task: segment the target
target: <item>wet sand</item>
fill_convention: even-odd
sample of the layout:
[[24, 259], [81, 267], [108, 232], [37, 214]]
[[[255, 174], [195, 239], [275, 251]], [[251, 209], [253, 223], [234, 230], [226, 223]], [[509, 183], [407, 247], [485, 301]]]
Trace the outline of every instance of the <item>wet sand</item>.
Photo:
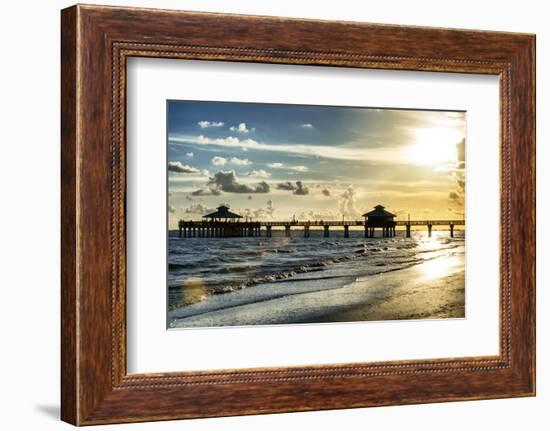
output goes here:
[[356, 281], [349, 288], [367, 291], [371, 293], [367, 301], [344, 310], [323, 316], [317, 316], [316, 322], [376, 321], [393, 320], [420, 319], [465, 318], [465, 281], [464, 260], [453, 257], [440, 257], [412, 267]]

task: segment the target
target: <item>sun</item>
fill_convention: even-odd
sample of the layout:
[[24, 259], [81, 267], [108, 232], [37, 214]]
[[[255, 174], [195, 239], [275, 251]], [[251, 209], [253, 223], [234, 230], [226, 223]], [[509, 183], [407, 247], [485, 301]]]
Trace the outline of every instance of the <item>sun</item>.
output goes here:
[[415, 142], [406, 150], [407, 154], [407, 159], [416, 164], [423, 165], [444, 165], [457, 161], [457, 150], [456, 145], [461, 138], [456, 130], [441, 128], [431, 128], [427, 129], [419, 129], [415, 130]]

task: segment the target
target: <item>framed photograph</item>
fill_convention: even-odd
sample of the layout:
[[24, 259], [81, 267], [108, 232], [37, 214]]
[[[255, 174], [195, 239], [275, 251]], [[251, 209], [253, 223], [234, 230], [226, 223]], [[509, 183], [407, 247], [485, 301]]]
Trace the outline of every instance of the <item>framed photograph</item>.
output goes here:
[[535, 395], [535, 35], [80, 5], [62, 10], [62, 400], [61, 419], [76, 425], [97, 424], [529, 396]]
[[[333, 323], [440, 318], [465, 318], [465, 239], [464, 222], [466, 112], [310, 105], [168, 100], [167, 110], [168, 148], [168, 328], [179, 328], [316, 323]], [[360, 207], [365, 202], [377, 203], [377, 199], [392, 207], [378, 204], [366, 211]]]

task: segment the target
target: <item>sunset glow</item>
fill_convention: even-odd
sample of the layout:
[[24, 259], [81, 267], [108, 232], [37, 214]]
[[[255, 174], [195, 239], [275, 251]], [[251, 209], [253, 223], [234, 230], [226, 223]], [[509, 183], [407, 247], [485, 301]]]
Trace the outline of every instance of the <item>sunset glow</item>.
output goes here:
[[407, 152], [411, 162], [422, 165], [431, 165], [444, 167], [450, 163], [456, 162], [457, 158], [456, 143], [462, 139], [461, 133], [453, 129], [437, 128], [430, 129], [417, 129], [415, 132], [415, 143], [411, 145]]
[[452, 218], [464, 212], [465, 127], [465, 112], [458, 112], [317, 106], [181, 101], [170, 101], [168, 105], [168, 155], [169, 225], [174, 228], [179, 220], [200, 220], [202, 216], [222, 203], [228, 204], [231, 209], [247, 218], [257, 220], [289, 220], [293, 218], [304, 220], [355, 220], [374, 205], [382, 203], [402, 219], [410, 214], [412, 218]]

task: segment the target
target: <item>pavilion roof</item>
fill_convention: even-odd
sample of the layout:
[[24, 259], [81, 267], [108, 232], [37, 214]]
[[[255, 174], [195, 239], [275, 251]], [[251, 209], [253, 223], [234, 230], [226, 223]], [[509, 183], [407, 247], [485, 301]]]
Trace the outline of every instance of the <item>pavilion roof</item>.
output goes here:
[[229, 212], [229, 207], [225, 206], [226, 205], [222, 205], [217, 208], [217, 211], [214, 212], [203, 216], [203, 218], [221, 218], [225, 219], [232, 218], [242, 218], [242, 216], [237, 214], [230, 211]]
[[381, 205], [376, 205], [373, 210], [362, 215], [364, 217], [396, 217], [396, 215], [385, 210], [385, 207]]

